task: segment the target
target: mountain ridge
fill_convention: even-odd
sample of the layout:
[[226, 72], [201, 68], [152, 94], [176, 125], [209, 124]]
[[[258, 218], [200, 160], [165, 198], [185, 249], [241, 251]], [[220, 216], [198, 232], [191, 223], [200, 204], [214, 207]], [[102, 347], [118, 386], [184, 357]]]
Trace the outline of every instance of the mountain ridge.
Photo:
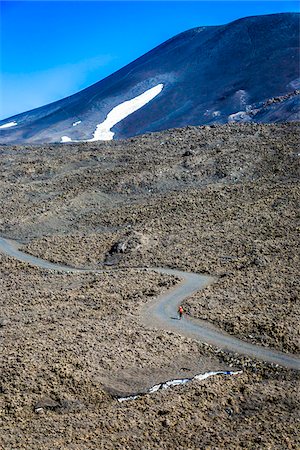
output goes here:
[[[245, 116], [241, 121], [251, 121], [254, 117], [247, 115], [247, 110], [255, 109], [255, 104], [267, 102], [271, 99], [293, 93], [300, 87], [298, 42], [299, 30], [299, 13], [283, 13], [261, 16], [252, 16], [239, 19], [224, 25], [192, 28], [171, 38], [107, 77], [75, 94], [49, 104], [8, 118], [0, 122], [0, 142], [5, 143], [29, 143], [60, 142], [63, 136], [69, 137], [70, 141], [89, 140], [93, 137], [97, 126], [101, 125], [112, 110], [119, 105], [132, 100], [158, 85], [163, 84], [162, 92], [143, 106], [112, 126], [112, 134], [117, 138], [124, 138], [155, 131], [189, 125], [202, 125], [214, 123], [225, 123], [232, 120], [228, 117], [244, 111]], [[256, 121], [267, 122], [299, 120], [299, 95], [297, 94], [280, 106], [280, 111], [273, 106], [256, 117]], [[9, 123], [17, 123], [7, 128], [2, 128]]]

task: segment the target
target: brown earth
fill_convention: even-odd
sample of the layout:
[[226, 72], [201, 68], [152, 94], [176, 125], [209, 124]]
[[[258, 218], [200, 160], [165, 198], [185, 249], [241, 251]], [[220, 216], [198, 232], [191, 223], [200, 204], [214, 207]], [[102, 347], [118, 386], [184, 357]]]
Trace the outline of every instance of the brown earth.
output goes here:
[[[0, 410], [1, 429], [0, 448], [7, 449], [86, 449], [219, 448], [298, 448], [299, 398], [299, 374], [221, 352], [217, 349], [171, 333], [142, 327], [138, 319], [138, 307], [177, 281], [165, 276], [131, 269], [120, 273], [94, 274], [60, 274], [31, 267], [1, 255], [1, 321], [0, 332], [4, 351], [1, 359]], [[215, 377], [142, 397], [137, 400], [119, 404], [114, 396], [144, 391], [154, 384], [176, 377], [188, 377], [210, 370], [219, 370], [234, 367], [244, 370], [243, 375]]]
[[125, 252], [113, 256], [113, 262], [123, 266], [167, 266], [224, 276], [219, 283], [189, 301], [186, 309], [193, 315], [208, 319], [227, 331], [245, 339], [294, 353], [299, 353], [299, 283], [299, 185], [297, 181], [299, 172], [298, 124], [276, 125], [258, 125], [252, 124], [214, 127], [190, 127], [118, 142], [44, 147], [4, 148], [1, 190], [2, 218], [2, 235], [26, 239], [26, 250], [46, 259], [78, 266], [99, 267], [112, 259], [108, 254], [113, 245], [119, 242], [127, 244]]
[[[5, 350], [2, 360], [0, 397], [3, 425], [2, 448], [76, 449], [89, 448], [299, 448], [297, 398], [299, 385], [295, 373], [229, 354], [172, 333], [143, 328], [138, 321], [138, 307], [176, 281], [163, 276], [131, 269], [140, 266], [165, 266], [220, 275], [219, 282], [189, 299], [185, 308], [191, 315], [205, 318], [237, 336], [289, 352], [299, 352], [299, 306], [297, 287], [299, 277], [298, 214], [299, 126], [295, 124], [267, 125], [246, 124], [215, 127], [190, 127], [117, 142], [23, 147], [1, 146], [0, 200], [0, 235], [21, 240], [28, 252], [50, 260], [78, 266], [101, 268], [108, 264], [124, 268], [122, 274], [84, 275], [48, 273], [1, 256], [1, 332]], [[243, 375], [229, 378], [214, 378], [146, 396], [134, 402], [118, 404], [111, 394], [139, 392], [160, 381], [231, 366], [245, 369]]]

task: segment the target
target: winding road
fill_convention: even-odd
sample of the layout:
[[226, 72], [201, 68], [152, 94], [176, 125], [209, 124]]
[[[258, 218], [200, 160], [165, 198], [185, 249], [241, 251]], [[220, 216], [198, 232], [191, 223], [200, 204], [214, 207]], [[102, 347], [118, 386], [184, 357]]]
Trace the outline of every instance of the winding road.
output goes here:
[[[144, 270], [175, 276], [180, 278], [181, 282], [174, 287], [158, 297], [143, 308], [141, 312], [141, 320], [144, 325], [176, 332], [181, 335], [192, 338], [203, 343], [204, 342], [225, 350], [279, 365], [285, 367], [293, 369], [300, 370], [300, 358], [295, 355], [285, 353], [257, 345], [254, 345], [242, 340], [236, 338], [224, 332], [207, 322], [185, 316], [182, 320], [178, 320], [176, 314], [178, 305], [193, 294], [215, 281], [215, 278], [207, 276], [165, 268], [140, 268]], [[69, 266], [52, 263], [25, 253], [19, 249], [20, 245], [14, 241], [3, 238], [0, 238], [0, 252], [23, 262], [45, 269], [71, 273], [102, 273], [117, 269], [103, 270], [94, 270], [74, 268]]]

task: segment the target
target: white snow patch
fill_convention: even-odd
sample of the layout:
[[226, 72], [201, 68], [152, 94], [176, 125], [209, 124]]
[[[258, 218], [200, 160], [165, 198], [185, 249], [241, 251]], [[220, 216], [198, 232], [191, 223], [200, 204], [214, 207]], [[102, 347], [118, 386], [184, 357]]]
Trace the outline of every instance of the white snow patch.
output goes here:
[[118, 105], [111, 110], [108, 114], [106, 118], [102, 123], [98, 124], [94, 133], [93, 138], [89, 140], [89, 142], [101, 140], [113, 140], [114, 133], [110, 131], [112, 127], [128, 116], [142, 107], [150, 101], [155, 97], [161, 92], [163, 88], [163, 84], [158, 84], [158, 85], [146, 91], [142, 94], [130, 100], [124, 102]]
[[185, 379], [179, 379], [167, 381], [167, 382], [163, 384], [161, 388], [164, 389], [168, 388], [169, 387], [176, 386], [182, 384], [184, 384], [192, 380], [189, 379], [187, 378]]
[[245, 111], [240, 111], [236, 113], [232, 114], [228, 116], [228, 122], [230, 123], [235, 122], [242, 123], [246, 123], [251, 122], [252, 118], [260, 111], [259, 109], [255, 109], [247, 108], [247, 110]]
[[161, 384], [156, 384], [158, 385], [155, 385], [148, 390], [149, 393], [153, 393], [157, 391], [161, 388]]
[[245, 111], [239, 111], [239, 112], [232, 114], [228, 116], [228, 122], [249, 122], [250, 120], [250, 114]]
[[81, 120], [77, 121], [72, 124], [73, 127], [79, 125], [81, 122]]
[[[153, 393], [159, 390], [166, 389], [170, 387], [188, 383], [194, 380], [201, 381], [212, 376], [217, 375], [234, 375], [241, 374], [243, 371], [212, 371], [203, 374], [199, 374], [191, 378], [177, 379], [172, 380], [162, 383], [155, 385], [149, 389], [147, 393]], [[121, 402], [130, 400], [134, 400], [140, 397], [145, 394], [135, 394], [130, 396], [117, 398], [118, 402]]]
[[221, 112], [219, 111], [213, 111], [212, 114], [213, 117], [219, 117], [221, 114]]
[[222, 114], [221, 113], [220, 111], [213, 111], [210, 109], [211, 110], [206, 110], [203, 115], [206, 117], [218, 117]]
[[11, 122], [4, 124], [0, 126], [0, 129], [9, 128], [17, 125], [17, 122], [13, 121], [14, 122]]
[[66, 136], [62, 136], [61, 139], [61, 143], [72, 142], [72, 139], [70, 137]]
[[[110, 131], [112, 127], [128, 116], [142, 107], [150, 101], [160, 93], [165, 85], [161, 83], [149, 89], [142, 94], [130, 100], [124, 102], [118, 105], [111, 110], [108, 114], [106, 118], [102, 123], [98, 124], [92, 138], [86, 141], [73, 140], [67, 136], [62, 136], [61, 141], [62, 143], [69, 142], [89, 142], [105, 140], [112, 140], [115, 133]], [[80, 120], [72, 125], [74, 126], [81, 122]]]
[[120, 403], [125, 401], [134, 400], [138, 398], [138, 396], [136, 395], [132, 396], [125, 397], [119, 398], [118, 397], [118, 402], [120, 402]]

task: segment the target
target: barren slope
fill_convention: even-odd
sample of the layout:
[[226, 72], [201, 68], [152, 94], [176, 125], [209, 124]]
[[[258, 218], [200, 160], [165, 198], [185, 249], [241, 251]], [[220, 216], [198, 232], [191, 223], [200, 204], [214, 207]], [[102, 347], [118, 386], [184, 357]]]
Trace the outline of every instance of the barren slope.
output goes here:
[[[188, 312], [211, 320], [228, 331], [245, 338], [291, 352], [299, 352], [299, 338], [297, 290], [298, 280], [298, 200], [299, 196], [298, 173], [299, 165], [298, 144], [298, 124], [270, 126], [254, 125], [230, 125], [213, 128], [202, 127], [177, 130], [114, 143], [90, 144], [44, 147], [2, 148], [3, 169], [1, 183], [2, 235], [27, 240], [26, 250], [50, 260], [81, 266], [100, 267], [105, 263], [129, 266], [168, 266], [222, 275], [219, 283], [189, 301]], [[109, 252], [119, 240], [126, 248], [124, 253]]]
[[[240, 337], [292, 353], [299, 352], [298, 248], [299, 150], [298, 146], [299, 128], [297, 124], [257, 125], [248, 124], [180, 129], [117, 142], [46, 146], [42, 147], [1, 147], [0, 200], [0, 235], [22, 240], [25, 250], [43, 258], [76, 266], [103, 267], [125, 267], [123, 275], [109, 274], [99, 278], [93, 275], [64, 275], [35, 269], [1, 255], [1, 333], [5, 347], [2, 367], [0, 399], [3, 424], [2, 448], [168, 448], [297, 448], [298, 411], [297, 404], [298, 381], [295, 373], [224, 353], [175, 334], [141, 327], [136, 320], [136, 309], [174, 282], [157, 274], [144, 273], [142, 278], [132, 266], [166, 266], [219, 275], [219, 282], [188, 300], [185, 308], [188, 313], [209, 320]], [[109, 393], [127, 393], [145, 389], [155, 382], [230, 365], [244, 370], [244, 374], [238, 377], [211, 380], [147, 396], [133, 403], [119, 404]], [[39, 402], [46, 402], [41, 416], [34, 411]]]

